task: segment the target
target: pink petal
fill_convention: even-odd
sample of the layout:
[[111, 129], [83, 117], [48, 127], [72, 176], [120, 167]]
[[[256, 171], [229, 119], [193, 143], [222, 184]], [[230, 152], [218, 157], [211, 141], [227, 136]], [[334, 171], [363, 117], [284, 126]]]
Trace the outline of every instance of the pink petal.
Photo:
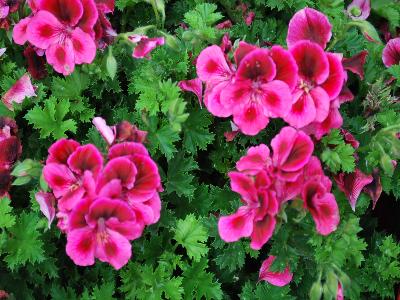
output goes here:
[[249, 11], [251, 12], [248, 12], [245, 18], [245, 24], [248, 26], [250, 26], [252, 23], [255, 17], [255, 13], [253, 11]]
[[286, 285], [289, 284], [293, 277], [293, 273], [291, 273], [289, 267], [285, 267], [287, 268], [282, 272], [272, 272], [271, 273], [270, 268], [276, 258], [275, 256], [269, 256], [262, 264], [259, 274], [259, 280], [262, 280], [268, 282], [273, 285], [281, 287]]
[[112, 217], [106, 220], [106, 227], [116, 232], [117, 232], [126, 238], [126, 239], [131, 240], [138, 238], [142, 235], [143, 231], [143, 226], [135, 221], [124, 221], [122, 222], [115, 218], [116, 217]]
[[251, 236], [251, 243], [250, 245], [252, 249], [256, 250], [260, 250], [264, 244], [268, 242], [268, 241], [272, 236], [276, 225], [276, 221], [275, 217], [272, 216], [267, 214], [262, 220], [256, 221], [254, 222], [253, 229]]
[[180, 81], [178, 84], [181, 90], [186, 91], [192, 92], [193, 93], [197, 96], [200, 106], [202, 105], [202, 82], [199, 78], [195, 78], [195, 79]]
[[290, 110], [292, 102], [292, 95], [288, 86], [285, 82], [279, 80], [275, 80], [268, 83], [261, 85], [260, 89], [262, 93], [261, 99], [265, 109], [267, 110], [271, 117], [285, 117]]
[[197, 59], [196, 67], [198, 78], [203, 81], [207, 81], [218, 82], [227, 80], [231, 75], [231, 71], [226, 61], [224, 54], [219, 46], [214, 45], [206, 48], [201, 52]]
[[240, 158], [240, 160], [236, 163], [236, 167], [238, 171], [244, 171], [249, 174], [254, 175], [265, 167], [270, 164], [270, 152], [268, 146], [264, 145], [265, 144], [260, 144], [260, 145], [249, 148], [246, 155]]
[[224, 216], [219, 219], [218, 226], [219, 234], [222, 240], [226, 242], [234, 242], [238, 240], [243, 237], [249, 237], [253, 230], [253, 222], [254, 212], [243, 206], [238, 209], [236, 213], [229, 216]]
[[95, 43], [90, 35], [79, 28], [75, 28], [75, 29], [72, 33], [71, 38], [74, 54], [75, 63], [77, 64], [88, 63], [92, 63], [95, 57], [96, 53], [96, 47]]
[[28, 74], [24, 74], [21, 78], [17, 80], [11, 88], [3, 95], [2, 100], [5, 106], [11, 110], [13, 110], [13, 103], [21, 104], [25, 98], [28, 98], [36, 96], [35, 91], [35, 89], [31, 82], [31, 80]]
[[89, 224], [93, 222], [96, 224], [99, 219], [102, 218], [106, 220], [112, 217], [116, 219], [121, 222], [130, 221], [135, 221], [135, 216], [129, 205], [125, 202], [120, 200], [114, 199], [103, 198], [99, 198], [93, 202], [90, 206], [89, 212], [86, 218]]
[[28, 39], [27, 30], [31, 20], [31, 17], [27, 17], [23, 19], [22, 19], [14, 26], [13, 31], [13, 39], [16, 44], [22, 45], [26, 43]]
[[69, 157], [80, 145], [79, 143], [73, 140], [65, 139], [61, 139], [51, 145], [49, 149], [48, 148], [49, 155], [47, 159], [46, 164], [52, 163], [67, 164], [67, 161]]
[[343, 68], [352, 72], [360, 77], [360, 79], [364, 79], [364, 66], [366, 62], [366, 58], [368, 55], [368, 50], [364, 50], [359, 53], [349, 58], [343, 58], [342, 65], [343, 63]]
[[257, 49], [250, 52], [244, 56], [239, 65], [236, 73], [236, 77], [241, 80], [249, 79], [254, 81], [258, 80], [271, 81], [276, 75], [276, 67], [274, 62], [270, 56], [267, 49]]
[[94, 178], [96, 178], [102, 167], [103, 163], [103, 159], [101, 154], [97, 148], [91, 144], [78, 147], [70, 156], [67, 162], [72, 171], [82, 175], [87, 170], [93, 173]]
[[135, 142], [122, 142], [124, 143], [120, 143], [113, 146], [109, 149], [108, 157], [110, 160], [117, 157], [128, 156], [132, 156], [138, 154], [145, 155], [149, 155], [147, 150], [143, 145], [143, 144]]
[[107, 230], [107, 237], [103, 239], [97, 244], [96, 251], [96, 257], [101, 261], [110, 263], [117, 271], [124, 266], [129, 260], [132, 254], [131, 245], [129, 241], [124, 237], [120, 234], [112, 230]]
[[44, 10], [49, 12], [61, 21], [65, 23], [70, 26], [76, 25], [81, 18], [83, 14], [83, 8], [81, 0], [38, 0], [38, 10]]
[[107, 143], [108, 145], [112, 145], [115, 139], [116, 132], [115, 126], [111, 127], [107, 125], [105, 120], [103, 118], [99, 117], [95, 117], [92, 121], [96, 128], [102, 136]]
[[50, 226], [55, 216], [55, 207], [54, 207], [56, 199], [55, 199], [53, 194], [40, 191], [41, 192], [39, 192], [35, 194], [35, 198], [38, 203], [40, 207], [40, 209], [43, 214], [48, 220], [48, 228], [50, 228]]
[[389, 67], [393, 65], [399, 64], [400, 60], [400, 36], [399, 38], [391, 39], [386, 45], [382, 53], [382, 57], [384, 65], [387, 67]]
[[[355, 20], [365, 20], [369, 17], [371, 8], [370, 4], [370, 0], [353, 0], [350, 4], [347, 9], [347, 11], [352, 19]], [[355, 15], [353, 12], [354, 8], [356, 8], [360, 10], [360, 14], [359, 15]]]
[[293, 47], [297, 42], [304, 40], [308, 40], [314, 42], [318, 44], [324, 49], [331, 38], [332, 34], [331, 29], [332, 27], [328, 19], [325, 15], [318, 11], [311, 8], [304, 8], [296, 13], [292, 18], [289, 23], [287, 39], [287, 44], [289, 48]]
[[249, 44], [243, 41], [240, 41], [237, 49], [235, 50], [234, 54], [235, 64], [239, 66], [241, 61], [247, 54], [256, 49], [258, 49], [259, 48], [251, 44]]
[[250, 204], [258, 201], [257, 191], [255, 186], [254, 183], [253, 179], [246, 175], [239, 172], [229, 172], [228, 175], [231, 181], [231, 189], [242, 196], [243, 200]]
[[266, 127], [269, 122], [269, 118], [265, 114], [260, 104], [252, 103], [244, 107], [243, 106], [243, 111], [238, 113], [234, 113], [234, 119], [235, 124], [239, 127], [242, 133], [248, 135], [257, 135], [260, 131]]
[[99, 16], [95, 1], [93, 0], [82, 0], [83, 12], [82, 17], [80, 18], [78, 26], [85, 32], [90, 34], [93, 30], [93, 28], [97, 21]]
[[298, 77], [297, 79], [298, 68], [296, 62], [290, 52], [284, 49], [280, 46], [273, 46], [269, 52], [276, 66], [276, 73], [275, 80], [281, 80], [287, 84], [292, 91], [294, 89], [297, 83]]
[[296, 90], [293, 95], [293, 99], [294, 101], [292, 105], [291, 109], [288, 114], [283, 119], [292, 126], [297, 128], [301, 128], [311, 123], [315, 120], [316, 116], [316, 106], [314, 100], [310, 94], [308, 94], [301, 90]]
[[121, 198], [122, 189], [121, 180], [117, 179], [113, 179], [103, 185], [98, 192], [98, 196], [102, 197], [111, 198], [111, 199], [116, 198]]
[[[134, 50], [132, 56], [135, 58], [148, 58], [151, 51], [155, 49], [157, 46], [164, 45], [165, 42], [164, 37], [150, 38], [149, 38], [145, 36], [141, 36], [140, 40]], [[137, 38], [133, 37], [133, 41]]]
[[369, 184], [373, 181], [373, 177], [371, 175], [367, 175], [363, 173], [358, 169], [356, 169], [355, 172], [346, 174], [347, 173], [341, 173], [336, 176], [335, 179], [339, 189], [344, 192], [349, 201], [351, 206], [354, 212], [357, 200], [362, 190], [365, 186]]
[[352, 101], [354, 99], [354, 95], [352, 93], [347, 87], [348, 86], [343, 85], [341, 92], [338, 97], [339, 104], [343, 104], [343, 103]]
[[0, 19], [4, 19], [7, 18], [7, 17], [9, 13], [9, 8], [11, 7], [7, 6], [1, 6], [0, 9]]
[[138, 172], [135, 166], [128, 158], [123, 157], [119, 157], [113, 159], [109, 161], [103, 170], [101, 177], [99, 181], [99, 186], [104, 186], [108, 182], [114, 179], [119, 179], [123, 187], [130, 189], [134, 187], [136, 174]]
[[340, 282], [338, 282], [338, 287], [337, 291], [336, 300], [344, 300], [343, 290], [342, 286]]
[[0, 57], [3, 56], [6, 51], [6, 48], [0, 48]]
[[227, 20], [225, 21], [224, 21], [220, 23], [218, 23], [215, 27], [216, 29], [220, 29], [220, 30], [224, 29], [228, 29], [232, 27], [232, 23], [231, 20]]
[[320, 87], [316, 87], [310, 91], [310, 96], [312, 97], [316, 110], [315, 120], [316, 122], [320, 122], [324, 121], [327, 117], [329, 113], [330, 105], [330, 100], [329, 96], [324, 89]]
[[54, 70], [66, 76], [71, 74], [74, 70], [75, 66], [74, 49], [71, 40], [67, 39], [63, 44], [54, 44], [50, 45], [46, 51], [46, 57], [49, 64], [53, 66]]
[[221, 101], [222, 98], [221, 93], [232, 86], [229, 81], [218, 82], [216, 85], [211, 84], [207, 84], [206, 90], [204, 96], [204, 103], [209, 112], [215, 116], [222, 117], [227, 117], [231, 116], [232, 112], [231, 107], [224, 102]]
[[338, 59], [337, 56], [331, 53], [326, 53], [329, 63], [329, 76], [327, 79], [321, 86], [327, 93], [328, 94], [330, 99], [332, 100], [336, 98], [340, 93], [341, 92], [344, 81], [345, 78], [341, 60]]
[[[85, 198], [86, 199], [82, 199], [82, 201], [78, 202], [70, 213], [68, 217], [68, 227], [69, 231], [72, 231], [78, 229], [84, 228], [88, 226], [87, 214], [88, 214], [91, 204], [93, 203], [91, 199]], [[57, 214], [58, 218], [59, 214]]]
[[153, 213], [153, 220], [148, 224], [153, 224], [159, 221], [160, 217], [161, 207], [161, 201], [158, 193], [155, 193], [152, 198], [151, 198], [144, 203], [147, 205], [152, 209]]
[[364, 188], [366, 193], [368, 193], [368, 194], [372, 200], [373, 204], [373, 209], [375, 208], [376, 204], [379, 199], [382, 192], [382, 189], [381, 178], [379, 174], [379, 169], [375, 169], [372, 174], [373, 178], [373, 181]]
[[82, 266], [86, 266], [93, 265], [95, 261], [94, 258], [96, 244], [95, 235], [90, 228], [86, 227], [84, 228], [78, 229], [70, 231], [67, 235], [67, 239], [66, 252], [69, 257], [73, 260], [76, 265]]
[[133, 202], [129, 201], [130, 206], [136, 216], [136, 221], [137, 223], [142, 225], [143, 229], [145, 225], [153, 224], [156, 216], [155, 215], [153, 210], [152, 207], [146, 204], [139, 202]]
[[329, 61], [327, 56], [323, 49], [318, 44], [308, 41], [300, 41], [293, 46], [290, 51], [294, 58], [297, 63], [299, 72], [299, 77], [307, 82], [311, 81], [317, 84], [321, 84], [326, 81], [329, 75]]
[[46, 181], [54, 193], [57, 198], [61, 197], [65, 194], [70, 191], [71, 187], [77, 182], [77, 180], [73, 173], [69, 169], [67, 166], [61, 164], [53, 163], [49, 163], [44, 166], [43, 171], [43, 175]]
[[331, 107], [329, 111], [329, 113], [326, 119], [320, 123], [316, 122], [313, 123], [301, 129], [308, 134], [312, 134], [317, 138], [315, 139], [319, 140], [325, 135], [329, 133], [332, 129], [336, 129], [341, 127], [343, 123], [343, 120], [341, 115], [337, 107], [333, 105], [331, 105]]
[[39, 48], [43, 49], [47, 49], [50, 45], [59, 43], [59, 38], [64, 34], [62, 33], [66, 28], [54, 15], [47, 11], [41, 10], [33, 17], [32, 17], [26, 30], [26, 34], [29, 42], [33, 45]]
[[112, 13], [114, 12], [115, 4], [115, 0], [96, 0], [96, 2], [98, 9], [102, 11], [104, 13]]

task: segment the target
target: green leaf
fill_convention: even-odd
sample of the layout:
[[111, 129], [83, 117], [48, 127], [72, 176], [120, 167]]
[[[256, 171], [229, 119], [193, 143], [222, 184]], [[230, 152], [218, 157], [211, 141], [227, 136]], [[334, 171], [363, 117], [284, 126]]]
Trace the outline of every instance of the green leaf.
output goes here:
[[181, 152], [175, 156], [169, 163], [167, 175], [166, 190], [167, 194], [174, 192], [179, 196], [184, 196], [192, 198], [196, 187], [192, 184], [194, 177], [190, 172], [197, 169], [198, 167], [197, 163], [193, 159], [193, 157], [185, 157]]
[[179, 220], [177, 223], [174, 238], [178, 243], [184, 247], [187, 251], [188, 256], [195, 261], [200, 261], [201, 257], [206, 255], [208, 251], [208, 247], [205, 243], [208, 237], [207, 232], [203, 225], [198, 221], [194, 215], [189, 215], [183, 220]]
[[112, 80], [115, 78], [117, 71], [117, 62], [115, 58], [112, 53], [112, 49], [111, 45], [108, 49], [108, 54], [106, 60], [106, 69], [108, 73], [108, 74]]
[[173, 131], [167, 124], [154, 132], [150, 132], [148, 138], [154, 148], [158, 148], [165, 156], [169, 161], [173, 156], [173, 154], [178, 151], [177, 150], [174, 144], [174, 142], [179, 141], [179, 134], [175, 131]]
[[214, 134], [209, 132], [208, 128], [211, 122], [210, 114], [204, 110], [197, 110], [189, 114], [189, 119], [183, 124], [184, 130], [184, 140], [183, 138], [184, 147], [191, 153], [195, 153], [199, 150], [205, 150], [208, 144], [212, 143], [214, 139]]
[[321, 155], [322, 161], [330, 168], [333, 173], [336, 173], [340, 171], [347, 172], [352, 172], [355, 168], [354, 148], [350, 144], [346, 144], [343, 139], [338, 130], [333, 130], [330, 134], [322, 139], [322, 143], [326, 146]]
[[8, 228], [12, 227], [15, 223], [16, 218], [15, 217], [12, 213], [12, 208], [10, 205], [10, 199], [5, 197], [0, 199], [0, 228]]
[[29, 110], [25, 117], [28, 122], [33, 125], [35, 129], [39, 129], [41, 138], [45, 138], [50, 136], [50, 134], [56, 139], [66, 137], [66, 131], [70, 131], [76, 134], [76, 122], [71, 119], [64, 120], [64, 118], [69, 111], [70, 107], [70, 103], [67, 99], [61, 100], [57, 100], [53, 97], [51, 97], [44, 102], [44, 107], [39, 106], [35, 106], [33, 109]]
[[80, 97], [83, 92], [88, 86], [90, 82], [88, 75], [79, 72], [79, 71], [75, 70], [70, 76], [61, 78], [62, 77], [53, 77], [51, 89], [53, 96], [59, 99], [64, 99], [73, 100]]

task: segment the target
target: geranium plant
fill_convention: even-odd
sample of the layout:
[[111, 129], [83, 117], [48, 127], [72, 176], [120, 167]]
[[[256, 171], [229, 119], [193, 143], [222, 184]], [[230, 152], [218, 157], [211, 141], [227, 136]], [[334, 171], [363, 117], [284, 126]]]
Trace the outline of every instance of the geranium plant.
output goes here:
[[254, 1], [128, 0], [0, 0], [0, 261], [0, 299], [400, 299], [400, 201], [400, 107], [398, 103], [400, 80], [400, 6], [396, 1], [260, 0]]

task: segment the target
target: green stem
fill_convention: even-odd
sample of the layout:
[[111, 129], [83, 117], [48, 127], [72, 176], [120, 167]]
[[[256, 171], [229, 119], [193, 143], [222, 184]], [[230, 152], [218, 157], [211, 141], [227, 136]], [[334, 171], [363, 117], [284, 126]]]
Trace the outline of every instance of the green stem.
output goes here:
[[156, 0], [150, 0], [150, 2], [152, 6], [155, 16], [157, 25], [157, 27], [158, 29], [161, 23], [160, 21], [160, 17], [157, 7]]

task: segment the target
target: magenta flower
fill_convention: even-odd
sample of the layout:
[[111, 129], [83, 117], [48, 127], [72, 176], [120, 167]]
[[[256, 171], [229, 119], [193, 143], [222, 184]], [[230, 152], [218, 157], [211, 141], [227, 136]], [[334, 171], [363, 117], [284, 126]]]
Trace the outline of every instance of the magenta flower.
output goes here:
[[130, 41], [136, 45], [132, 55], [135, 58], [150, 58], [150, 53], [158, 46], [164, 45], [165, 41], [164, 37], [149, 38], [147, 37], [148, 36], [135, 34], [128, 37]]
[[371, 183], [373, 181], [373, 177], [371, 175], [367, 175], [363, 173], [357, 168], [353, 173], [345, 174], [347, 173], [341, 173], [335, 176], [335, 180], [337, 184], [339, 189], [344, 192], [350, 203], [352, 210], [354, 211], [359, 196], [364, 187]]
[[347, 7], [347, 11], [351, 19], [356, 20], [365, 20], [369, 17], [371, 8], [370, 1], [371, 0], [353, 0], [351, 4]]
[[195, 78], [195, 79], [180, 81], [178, 84], [181, 90], [190, 92], [194, 93], [197, 97], [199, 102], [199, 105], [202, 106], [202, 95], [203, 89], [202, 82], [199, 78]]
[[131, 245], [129, 241], [134, 239], [140, 236], [141, 232], [137, 227], [134, 213], [129, 208], [128, 204], [120, 200], [100, 197], [94, 201], [86, 200], [79, 203], [71, 213], [69, 225], [69, 232], [67, 236], [67, 240], [66, 251], [75, 264], [82, 266], [86, 266], [94, 264], [95, 258], [109, 263], [117, 270], [124, 266], [131, 257]]
[[245, 23], [248, 27], [249, 26], [252, 24], [255, 17], [255, 12], [251, 11], [249, 12], [248, 12], [244, 18]]
[[282, 287], [290, 283], [293, 277], [293, 273], [290, 272], [290, 269], [288, 265], [283, 272], [274, 272], [270, 271], [270, 268], [276, 258], [275, 256], [269, 256], [262, 264], [262, 265], [259, 272], [259, 278], [260, 282], [262, 280], [276, 286]]
[[38, 203], [40, 207], [40, 209], [43, 214], [48, 220], [48, 228], [50, 228], [51, 224], [54, 219], [56, 214], [55, 207], [56, 200], [53, 194], [41, 191], [35, 194], [35, 198]]
[[36, 96], [35, 92], [35, 88], [32, 84], [30, 78], [28, 74], [24, 74], [21, 78], [17, 80], [13, 86], [3, 95], [2, 100], [4, 104], [8, 109], [13, 110], [13, 103], [21, 104], [24, 100], [26, 98], [28, 98]]
[[331, 30], [332, 27], [328, 19], [325, 15], [318, 11], [311, 8], [304, 8], [296, 13], [292, 18], [289, 23], [287, 39], [287, 44], [289, 48], [292, 48], [297, 42], [301, 41], [308, 40], [319, 45], [321, 48], [325, 49], [327, 44], [331, 38], [332, 34]]
[[386, 45], [383, 51], [382, 56], [383, 62], [386, 67], [389, 67], [400, 63], [400, 38], [390, 39], [389, 41]]
[[336, 300], [344, 300], [343, 289], [343, 288], [340, 282], [338, 282], [338, 287], [337, 291]]

